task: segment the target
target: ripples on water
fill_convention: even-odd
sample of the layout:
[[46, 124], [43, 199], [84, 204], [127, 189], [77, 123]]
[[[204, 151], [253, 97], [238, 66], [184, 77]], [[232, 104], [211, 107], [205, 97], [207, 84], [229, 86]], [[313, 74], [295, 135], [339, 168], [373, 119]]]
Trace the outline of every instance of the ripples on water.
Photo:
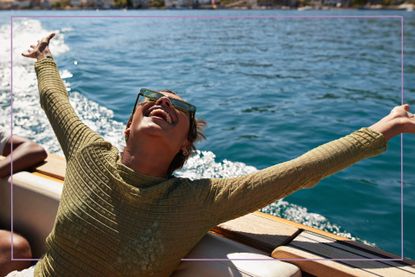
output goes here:
[[[57, 58], [61, 73], [70, 92], [70, 100], [81, 119], [115, 145], [122, 149], [122, 131], [139, 87], [147, 87], [156, 89], [169, 88], [177, 91], [186, 99], [198, 106], [198, 114], [210, 123], [206, 132], [208, 140], [200, 144], [200, 150], [177, 175], [193, 178], [237, 176], [290, 159], [320, 144], [339, 137], [363, 126], [367, 126], [388, 112], [389, 108], [400, 103], [400, 21], [395, 19], [354, 19], [309, 20], [301, 19], [234, 19], [230, 20], [177, 18], [99, 19], [26, 19], [14, 22], [14, 132], [44, 144], [49, 151], [61, 153], [45, 116], [39, 108], [36, 83], [32, 62], [18, 56], [26, 47], [50, 31], [59, 31], [51, 49]], [[314, 189], [301, 191], [264, 209], [264, 211], [349, 237], [358, 237], [400, 255], [400, 165], [399, 140], [390, 143], [388, 152], [379, 157], [361, 163], [324, 181]], [[406, 183], [405, 204], [406, 228], [405, 255], [414, 256], [415, 243], [413, 218], [415, 214], [414, 171], [414, 143], [406, 136]], [[9, 71], [1, 70], [0, 118], [9, 118]], [[0, 28], [0, 45], [9, 45], [9, 25], [3, 24]], [[213, 14], [269, 14], [273, 11], [257, 12], [218, 11]], [[1, 48], [1, 68], [6, 68], [10, 49]], [[407, 36], [407, 54], [414, 54], [413, 39]], [[407, 76], [414, 76], [414, 63], [406, 62]], [[209, 11], [166, 12], [166, 14], [197, 13], [205, 14]], [[128, 14], [153, 14], [157, 11], [135, 11]], [[405, 19], [408, 26], [414, 26], [414, 16]], [[409, 93], [414, 91], [414, 84], [408, 81], [406, 85]], [[414, 103], [413, 97], [408, 93], [407, 102]]]

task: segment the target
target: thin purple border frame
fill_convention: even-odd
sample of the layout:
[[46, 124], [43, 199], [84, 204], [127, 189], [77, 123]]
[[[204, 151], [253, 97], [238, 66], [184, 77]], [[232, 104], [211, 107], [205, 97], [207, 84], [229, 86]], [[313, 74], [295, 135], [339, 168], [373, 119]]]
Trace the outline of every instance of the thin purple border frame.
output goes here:
[[[10, 67], [10, 104], [11, 108], [10, 119], [10, 134], [13, 135], [13, 19], [16, 18], [121, 18], [125, 19], [132, 18], [148, 18], [171, 19], [228, 19], [226, 20], [235, 19], [340, 19], [380, 19], [391, 18], [400, 19], [401, 27], [401, 105], [404, 101], [404, 17], [396, 15], [353, 16], [352, 15], [338, 16], [334, 15], [322, 16], [303, 16], [287, 15], [247, 16], [193, 16], [189, 15], [179, 16], [161, 16], [157, 15], [141, 16], [118, 16], [114, 15], [86, 16], [80, 15], [76, 16], [68, 15], [57, 16], [51, 15], [42, 15], [40, 16], [10, 16], [10, 58], [11, 62]], [[401, 212], [401, 255], [400, 259], [395, 258], [389, 259], [358, 259], [325, 258], [307, 259], [294, 258], [282, 259], [198, 259], [181, 259], [181, 261], [197, 261], [201, 262], [224, 261], [272, 261], [276, 260], [285, 261], [316, 261], [320, 260], [343, 261], [404, 261], [404, 233], [403, 200], [403, 133], [400, 137], [401, 145], [400, 149], [401, 155], [401, 165], [400, 169], [401, 177], [401, 204], [400, 208]], [[11, 234], [11, 261], [37, 261], [41, 259], [28, 259], [14, 258], [13, 239], [13, 182], [13, 162], [11, 165], [10, 188], [10, 196]], [[13, 154], [13, 145], [11, 148], [11, 159]]]

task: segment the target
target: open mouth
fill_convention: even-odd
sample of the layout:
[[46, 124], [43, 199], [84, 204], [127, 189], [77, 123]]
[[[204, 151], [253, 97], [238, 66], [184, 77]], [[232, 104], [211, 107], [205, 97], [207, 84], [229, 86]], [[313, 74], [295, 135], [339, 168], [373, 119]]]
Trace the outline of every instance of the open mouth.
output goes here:
[[168, 113], [162, 109], [158, 107], [152, 107], [146, 112], [145, 112], [144, 116], [151, 117], [157, 117], [162, 119], [168, 123], [171, 124], [173, 123], [173, 121], [169, 113]]

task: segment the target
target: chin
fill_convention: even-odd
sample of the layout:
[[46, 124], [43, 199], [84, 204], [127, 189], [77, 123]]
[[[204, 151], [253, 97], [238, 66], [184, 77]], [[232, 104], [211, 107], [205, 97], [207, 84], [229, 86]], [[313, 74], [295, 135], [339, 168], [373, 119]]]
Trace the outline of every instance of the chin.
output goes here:
[[155, 139], [159, 140], [160, 139], [161, 141], [166, 140], [169, 136], [165, 129], [163, 127], [156, 123], [151, 121], [145, 121], [147, 122], [142, 122], [135, 131], [135, 137], [137, 137], [141, 139], [144, 139], [150, 137], [154, 140]]

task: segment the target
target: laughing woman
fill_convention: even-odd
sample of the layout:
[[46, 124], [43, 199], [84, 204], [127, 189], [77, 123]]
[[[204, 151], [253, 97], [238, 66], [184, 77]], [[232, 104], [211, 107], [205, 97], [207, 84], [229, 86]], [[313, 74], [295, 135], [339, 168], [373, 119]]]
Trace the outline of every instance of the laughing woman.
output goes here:
[[47, 251], [34, 268], [35, 276], [167, 276], [173, 272], [181, 260], [210, 229], [220, 223], [254, 211], [299, 189], [313, 186], [322, 179], [363, 159], [377, 155], [385, 151], [388, 139], [405, 132], [415, 133], [415, 118], [409, 111], [409, 105], [396, 106], [390, 114], [368, 128], [363, 128], [341, 138], [318, 147], [295, 159], [238, 178], [192, 180], [174, 177], [172, 172], [181, 167], [194, 149], [194, 142], [201, 137], [202, 122], [195, 119], [196, 108], [171, 91], [156, 91], [142, 89], [137, 97], [134, 108], [125, 130], [126, 144], [123, 154], [80, 121], [68, 100], [67, 92], [61, 79], [55, 62], [48, 48], [49, 41], [54, 37], [51, 33], [23, 56], [36, 59], [35, 69], [37, 74], [41, 105], [47, 115], [66, 157], [67, 165], [64, 187], [54, 227], [46, 241]]

